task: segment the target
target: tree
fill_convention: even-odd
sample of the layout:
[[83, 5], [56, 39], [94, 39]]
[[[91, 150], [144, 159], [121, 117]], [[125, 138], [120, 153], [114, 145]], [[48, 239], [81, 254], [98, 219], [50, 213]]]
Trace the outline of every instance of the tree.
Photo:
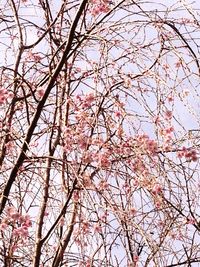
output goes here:
[[196, 2], [190, 3], [186, 1], [156, 1], [129, 0], [115, 1], [103, 0], [61, 1], [41, 0], [37, 1], [25, 0], [1, 0], [0, 19], [1, 61], [0, 78], [0, 113], [1, 141], [0, 154], [1, 176], [0, 229], [1, 241], [0, 256], [1, 266], [9, 267], [26, 266], [38, 267], [81, 266], [89, 267], [156, 266], [197, 266], [200, 262], [200, 212], [199, 147], [200, 143], [199, 128], [199, 79], [200, 75], [199, 50], [200, 20]]

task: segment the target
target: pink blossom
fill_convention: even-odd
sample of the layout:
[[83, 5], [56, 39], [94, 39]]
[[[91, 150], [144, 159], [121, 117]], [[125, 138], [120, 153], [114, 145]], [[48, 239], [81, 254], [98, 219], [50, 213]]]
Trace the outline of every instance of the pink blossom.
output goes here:
[[133, 217], [135, 215], [137, 211], [136, 210], [135, 208], [131, 208], [129, 211], [129, 212]]
[[85, 235], [86, 234], [90, 232], [89, 231], [90, 225], [88, 221], [83, 221], [81, 225], [81, 229]]
[[188, 149], [184, 147], [183, 147], [181, 151], [178, 151], [177, 155], [179, 159], [180, 158], [185, 157], [188, 161], [192, 161], [196, 162], [198, 159], [197, 153], [196, 150], [192, 149]]
[[162, 190], [162, 186], [159, 184], [155, 184], [152, 189], [152, 193], [156, 195], [161, 194], [163, 189]]
[[92, 1], [91, 14], [94, 16], [99, 15], [101, 13], [107, 13], [110, 9], [109, 4], [110, 6], [110, 1], [106, 0], [95, 0], [97, 1]]
[[103, 167], [105, 168], [110, 166], [111, 162], [111, 160], [109, 158], [110, 156], [108, 152], [104, 152], [106, 153], [101, 153], [97, 156], [98, 158], [98, 166]]
[[94, 226], [94, 232], [101, 233], [102, 233], [102, 228], [97, 222]]
[[41, 57], [38, 53], [34, 53], [31, 51], [29, 51], [27, 55], [27, 58], [36, 62], [37, 63], [41, 61]]
[[174, 100], [173, 96], [169, 95], [167, 99], [168, 99], [169, 102], [173, 102]]
[[3, 88], [4, 89], [0, 89], [0, 105], [4, 104], [6, 101], [8, 97], [8, 91], [7, 90]]
[[173, 115], [172, 111], [168, 110], [165, 112], [165, 116], [167, 119], [171, 119]]
[[116, 111], [115, 114], [116, 117], [119, 118], [120, 118], [122, 114], [121, 113], [120, 111]]
[[65, 222], [65, 220], [63, 216], [60, 220], [60, 226], [64, 226]]
[[186, 223], [189, 224], [190, 224], [194, 225], [196, 222], [194, 218], [191, 217], [187, 218], [187, 219]]
[[49, 214], [49, 212], [47, 211], [45, 211], [44, 216], [48, 216]]
[[0, 230], [5, 231], [8, 226], [6, 223], [1, 223], [0, 226]]
[[17, 212], [13, 213], [9, 216], [15, 221], [18, 220], [20, 218], [20, 214]]
[[81, 107], [84, 108], [90, 108], [95, 99], [95, 97], [93, 93], [91, 93], [87, 94], [81, 101], [82, 103]]
[[77, 191], [75, 191], [73, 195], [73, 198], [75, 202], [78, 202], [80, 198], [79, 192]]
[[42, 98], [45, 92], [44, 88], [41, 88], [41, 87], [36, 90], [38, 91], [36, 91], [39, 98]]

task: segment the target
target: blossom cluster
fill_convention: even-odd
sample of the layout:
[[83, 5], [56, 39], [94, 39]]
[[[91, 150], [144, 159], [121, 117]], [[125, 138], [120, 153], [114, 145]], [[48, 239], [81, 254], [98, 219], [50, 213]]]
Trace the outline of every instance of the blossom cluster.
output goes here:
[[179, 159], [180, 158], [186, 157], [185, 158], [187, 159], [185, 160], [192, 161], [196, 162], [198, 159], [197, 152], [196, 150], [184, 147], [177, 153]]
[[31, 51], [30, 50], [27, 54], [27, 59], [35, 62], [36, 63], [40, 62], [41, 60], [41, 56], [37, 53], [35, 53]]
[[1, 88], [0, 91], [0, 105], [4, 104], [9, 96], [11, 96], [7, 90], [3, 88]]
[[108, 0], [92, 0], [91, 3], [92, 5], [91, 10], [91, 14], [94, 16], [98, 15], [102, 13], [107, 13], [110, 9], [110, 1]]
[[6, 218], [3, 219], [0, 225], [0, 229], [4, 231], [5, 230], [10, 226], [12, 226], [13, 231], [12, 234], [16, 237], [27, 238], [28, 234], [28, 230], [32, 225], [32, 223], [28, 214], [24, 215], [22, 215], [12, 207], [8, 207], [6, 211]]
[[150, 138], [148, 135], [144, 134], [142, 135], [137, 136], [136, 141], [137, 141], [137, 145], [141, 148], [146, 152], [149, 154], [154, 155], [158, 152], [158, 145], [156, 141], [151, 139]]

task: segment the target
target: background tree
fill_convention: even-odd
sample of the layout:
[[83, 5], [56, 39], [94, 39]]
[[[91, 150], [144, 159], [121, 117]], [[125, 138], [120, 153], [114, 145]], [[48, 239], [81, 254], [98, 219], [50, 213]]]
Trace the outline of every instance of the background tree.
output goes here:
[[199, 168], [199, 84], [200, 70], [199, 55], [200, 17], [197, 9], [198, 1], [191, 3], [184, 1], [151, 1], [133, 0], [111, 1], [106, 0], [60, 1], [2, 0], [0, 11], [1, 68], [0, 73], [0, 159], [1, 171], [0, 184], [1, 192], [0, 212], [1, 216], [0, 227], [0, 266], [10, 267], [25, 266], [39, 267], [82, 266], [88, 267], [147, 266], [197, 266], [200, 262], [200, 209], [199, 205], [200, 191]]

